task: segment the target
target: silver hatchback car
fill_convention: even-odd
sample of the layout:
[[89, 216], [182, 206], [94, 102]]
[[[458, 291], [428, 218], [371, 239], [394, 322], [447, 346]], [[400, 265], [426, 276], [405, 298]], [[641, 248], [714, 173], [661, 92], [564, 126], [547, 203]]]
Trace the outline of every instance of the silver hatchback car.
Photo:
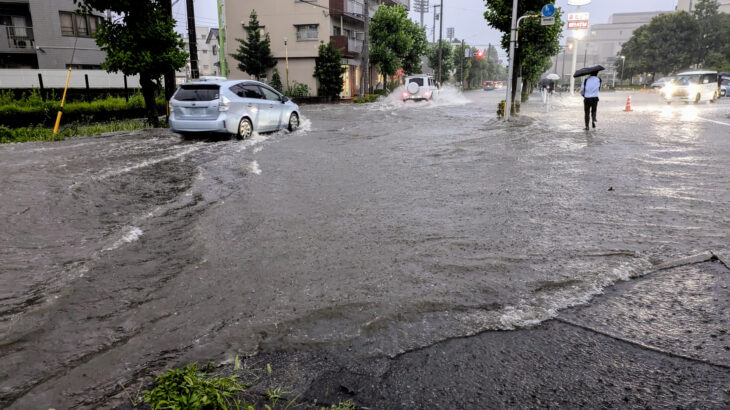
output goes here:
[[234, 80], [216, 79], [198, 81], [182, 84], [170, 101], [170, 112], [169, 123], [172, 131], [183, 134], [210, 132], [233, 134], [242, 139], [250, 137], [253, 132], [269, 132], [286, 128], [292, 131], [299, 127], [300, 119], [299, 106], [264, 83], [251, 80]]

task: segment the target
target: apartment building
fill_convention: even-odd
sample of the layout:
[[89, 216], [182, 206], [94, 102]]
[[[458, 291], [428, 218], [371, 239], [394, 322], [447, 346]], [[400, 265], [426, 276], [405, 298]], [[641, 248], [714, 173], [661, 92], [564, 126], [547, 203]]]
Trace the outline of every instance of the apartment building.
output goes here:
[[[347, 98], [358, 94], [362, 72], [361, 57], [364, 35], [365, 15], [372, 17], [378, 7], [382, 4], [392, 5], [397, 4], [410, 8], [410, 0], [370, 0], [367, 14], [362, 2], [353, 0], [294, 0], [288, 1], [248, 0], [244, 2], [226, 2], [225, 15], [227, 33], [226, 50], [227, 55], [235, 53], [240, 43], [234, 39], [247, 37], [246, 29], [251, 11], [255, 9], [264, 32], [270, 34], [272, 55], [277, 59], [277, 67], [285, 87], [287, 83], [291, 86], [296, 82], [308, 85], [311, 95], [317, 94], [317, 84], [313, 74], [320, 41], [328, 42], [332, 40], [336, 48], [340, 49], [343, 54], [342, 65], [346, 70], [344, 76], [344, 89], [340, 96]], [[239, 70], [235, 59], [229, 59], [230, 78], [249, 78], [248, 74]], [[378, 80], [371, 69], [371, 85]], [[287, 79], [286, 66], [287, 55], [289, 71]]]
[[[218, 76], [221, 74], [220, 63], [219, 37], [219, 28], [196, 26], [196, 40], [199, 76]], [[184, 68], [176, 73], [176, 80], [178, 84], [190, 80], [191, 76], [190, 62], [188, 62]], [[186, 32], [182, 34], [185, 45], [185, 49], [189, 51], [189, 38]]]
[[[676, 8], [677, 11], [685, 11], [689, 12], [693, 11], [695, 7], [699, 0], [678, 0]], [[730, 13], [730, 0], [717, 0], [717, 1], [719, 7], [718, 11], [725, 13]]]
[[103, 16], [81, 16], [74, 13], [77, 7], [72, 0], [0, 0], [0, 68], [64, 69], [68, 67], [87, 69], [101, 69], [101, 63], [105, 58], [105, 53], [99, 49], [92, 37]]

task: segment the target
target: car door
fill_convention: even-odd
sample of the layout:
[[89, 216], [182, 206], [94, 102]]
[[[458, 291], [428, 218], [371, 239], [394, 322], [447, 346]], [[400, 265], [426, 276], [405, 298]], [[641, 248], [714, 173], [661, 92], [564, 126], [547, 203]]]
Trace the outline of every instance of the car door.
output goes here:
[[278, 130], [280, 126], [281, 122], [282, 113], [284, 105], [282, 103], [280, 94], [265, 86], [260, 86], [262, 92], [266, 101], [266, 114], [273, 130]]
[[247, 114], [252, 121], [255, 131], [268, 131], [266, 121], [262, 112], [262, 105], [264, 101], [263, 95], [256, 84], [251, 84], [241, 83], [237, 89], [237, 95], [241, 97], [242, 113]]

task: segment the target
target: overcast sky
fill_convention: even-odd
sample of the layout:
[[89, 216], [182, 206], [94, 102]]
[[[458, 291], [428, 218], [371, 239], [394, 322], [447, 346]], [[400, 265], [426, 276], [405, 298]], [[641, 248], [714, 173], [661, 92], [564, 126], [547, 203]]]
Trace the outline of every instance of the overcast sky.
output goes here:
[[[483, 16], [485, 8], [483, 0], [443, 0], [444, 6], [444, 13], [443, 36], [446, 37], [447, 27], [454, 27], [456, 39], [463, 39], [469, 44], [475, 46], [485, 46], [490, 43], [495, 44], [499, 43], [501, 34], [488, 26]], [[598, 24], [607, 23], [610, 15], [616, 13], [651, 11], [669, 11], [674, 10], [677, 0], [594, 0], [591, 4], [582, 7], [582, 11], [590, 12], [590, 24]], [[216, 7], [216, 0], [195, 0], [196, 26], [218, 27]], [[179, 22], [178, 27], [183, 31], [186, 26], [185, 18], [186, 14], [185, 0], [179, 0], [174, 6], [173, 13]], [[433, 14], [433, 5], [438, 3], [442, 0], [429, 0], [429, 13], [424, 14], [424, 23], [427, 27], [427, 34], [430, 42], [432, 38]], [[574, 11], [576, 7], [567, 5], [568, 0], [557, 0], [556, 6], [561, 7], [568, 11]], [[411, 11], [409, 15], [415, 21], [420, 22], [420, 14]], [[501, 57], [507, 54], [500, 50]], [[438, 21], [436, 36], [438, 38]]]

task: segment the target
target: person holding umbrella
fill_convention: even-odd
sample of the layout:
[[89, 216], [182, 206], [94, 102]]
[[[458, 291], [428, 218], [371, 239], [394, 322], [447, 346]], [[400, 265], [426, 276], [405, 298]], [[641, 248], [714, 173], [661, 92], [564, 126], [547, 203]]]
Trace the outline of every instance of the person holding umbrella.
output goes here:
[[598, 76], [598, 72], [604, 69], [600, 64], [599, 66], [587, 67], [576, 71], [573, 77], [579, 77], [585, 75], [590, 75], [581, 83], [580, 93], [584, 98], [585, 130], [589, 130], [589, 123], [592, 116], [592, 124], [593, 128], [596, 128], [597, 117], [597, 107], [599, 100], [599, 92], [601, 85], [601, 80]]

